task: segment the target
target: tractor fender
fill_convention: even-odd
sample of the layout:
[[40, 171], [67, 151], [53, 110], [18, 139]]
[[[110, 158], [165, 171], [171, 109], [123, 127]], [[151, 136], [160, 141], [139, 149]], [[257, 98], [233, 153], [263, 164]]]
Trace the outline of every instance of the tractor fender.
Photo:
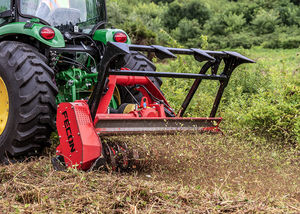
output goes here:
[[27, 22], [14, 22], [16, 23], [11, 23], [0, 27], [0, 38], [5, 36], [12, 35], [26, 35], [34, 38], [44, 44], [48, 46], [58, 48], [65, 47], [65, 43], [64, 38], [61, 32], [57, 29], [53, 27], [51, 27], [55, 32], [55, 36], [53, 39], [49, 40], [45, 39], [40, 36], [40, 31], [43, 27], [50, 27], [48, 26], [39, 23]]
[[98, 29], [100, 30], [96, 30], [94, 35], [93, 38], [94, 40], [99, 41], [106, 45], [108, 41], [109, 42], [115, 42], [114, 37], [115, 34], [119, 32], [125, 33], [126, 34], [128, 39], [127, 40], [126, 44], [131, 44], [131, 41], [127, 33], [124, 31], [120, 29]]

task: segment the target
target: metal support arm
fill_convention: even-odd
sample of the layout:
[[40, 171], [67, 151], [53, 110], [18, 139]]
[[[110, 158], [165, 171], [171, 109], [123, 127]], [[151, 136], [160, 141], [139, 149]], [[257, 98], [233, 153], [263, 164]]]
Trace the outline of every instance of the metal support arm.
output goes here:
[[[213, 117], [215, 116], [224, 91], [228, 83], [232, 73], [235, 68], [244, 63], [254, 63], [254, 61], [236, 52], [222, 51], [212, 51], [196, 49], [188, 49], [170, 48], [159, 46], [129, 45], [122, 43], [107, 42], [108, 44], [103, 57], [98, 67], [98, 82], [88, 102], [93, 121], [95, 119], [97, 108], [105, 90], [107, 82], [107, 77], [110, 75], [143, 76], [155, 77], [186, 78], [195, 79], [194, 83], [184, 101], [179, 112], [178, 116], [182, 117], [192, 99], [200, 84], [203, 79], [214, 80], [220, 81], [220, 85], [210, 116]], [[171, 58], [176, 58], [175, 54], [192, 55], [198, 62], [207, 61], [207, 62], [200, 70], [199, 74], [187, 73], [158, 72], [148, 71], [128, 71], [120, 70], [120, 68], [115, 68], [116, 61], [118, 61], [120, 57], [124, 57], [126, 54], [130, 54], [130, 51], [135, 51], [154, 52], [158, 58], [162, 59]], [[225, 68], [221, 74], [217, 74], [219, 66], [222, 60], [225, 62]], [[206, 74], [210, 68], [211, 70], [211, 74]]]

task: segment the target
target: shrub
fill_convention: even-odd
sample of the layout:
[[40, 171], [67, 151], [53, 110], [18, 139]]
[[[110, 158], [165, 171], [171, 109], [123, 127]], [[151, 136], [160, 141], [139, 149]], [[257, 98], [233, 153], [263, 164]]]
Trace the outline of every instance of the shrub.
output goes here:
[[277, 9], [279, 13], [279, 17], [282, 23], [283, 24], [289, 26], [298, 24], [299, 26], [300, 24], [298, 21], [300, 21], [297, 12], [298, 12], [297, 9], [299, 10], [299, 9], [289, 4], [290, 5], [285, 5], [281, 6]]
[[153, 2], [157, 4], [158, 3], [170, 3], [174, 1], [175, 0], [150, 0]]
[[113, 25], [114, 26], [119, 27], [122, 23], [123, 25], [124, 20], [127, 20], [127, 18], [120, 5], [117, 3], [113, 1], [107, 1], [106, 5], [107, 7], [107, 16], [109, 23]]
[[184, 18], [191, 20], [196, 19], [201, 26], [210, 18], [210, 11], [206, 5], [200, 1], [198, 0], [189, 0], [189, 1], [181, 3], [182, 2], [176, 1], [172, 2], [169, 6], [164, 16], [164, 22], [166, 27], [170, 29], [175, 29], [178, 25], [179, 22]]
[[276, 23], [277, 25], [279, 16], [277, 12], [273, 10], [267, 11], [263, 9], [261, 9], [256, 16], [252, 23], [254, 26], [255, 27], [254, 30], [258, 35], [260, 34], [264, 34], [271, 33], [275, 31]]
[[223, 19], [223, 16], [220, 14], [215, 14], [217, 15], [210, 17], [212, 18], [208, 20], [204, 26], [205, 32], [210, 35], [225, 35], [226, 24]]
[[298, 5], [300, 5], [300, 1], [298, 0], [290, 0], [293, 4]]
[[[276, 54], [274, 51], [269, 54], [265, 49], [264, 54], [266, 56], [261, 55], [260, 60], [254, 65], [247, 65], [246, 70], [238, 74], [233, 74], [233, 77], [224, 95], [223, 101], [220, 107], [220, 113], [226, 120], [226, 127], [230, 130], [238, 129], [240, 132], [253, 133], [257, 136], [263, 136], [269, 139], [275, 139], [284, 143], [288, 142], [293, 143], [300, 142], [299, 111], [300, 113], [300, 96], [299, 67], [294, 71], [296, 64], [290, 67], [291, 63], [296, 59], [294, 55], [286, 56], [287, 51]], [[280, 60], [281, 56], [284, 59]]]
[[292, 85], [285, 85], [284, 90], [278, 90], [271, 92], [270, 91], [262, 92], [261, 94], [253, 96], [249, 101], [250, 106], [247, 111], [243, 118], [242, 124], [249, 127], [254, 131], [262, 135], [269, 136], [273, 138], [279, 138], [294, 142], [300, 138], [299, 130], [299, 114], [300, 106], [296, 100], [300, 101], [300, 87]]
[[224, 16], [224, 22], [225, 22], [227, 26], [225, 30], [227, 32], [236, 32], [236, 33], [241, 31], [243, 26], [245, 25], [246, 21], [246, 20], [243, 16], [243, 14], [239, 15], [230, 13], [228, 15]]
[[137, 22], [127, 22], [122, 25], [122, 27], [130, 36], [132, 40], [132, 43], [138, 44], [151, 45], [155, 43], [156, 39], [156, 34], [146, 26], [145, 26], [143, 22], [139, 20], [135, 21]]
[[181, 4], [177, 1], [175, 1], [170, 4], [165, 14], [163, 19], [164, 21], [164, 25], [169, 29], [175, 29], [177, 26], [179, 22], [183, 17], [184, 19], [184, 11]]
[[202, 2], [198, 0], [190, 0], [183, 5], [185, 5], [184, 10], [185, 17], [190, 20], [195, 19], [196, 19], [201, 26], [203, 26], [208, 19], [210, 18], [211, 12], [209, 8]]
[[294, 26], [295, 27], [283, 27], [276, 29], [276, 30], [273, 34], [267, 35], [264, 37], [264, 41], [262, 45], [263, 47], [268, 48], [273, 48], [271, 49], [279, 48], [290, 49], [295, 48], [299, 48], [300, 46], [300, 35], [298, 35], [297, 30], [298, 32], [298, 27]]
[[[179, 22], [178, 26], [172, 33], [177, 40], [182, 43], [185, 44], [189, 43], [189, 41], [197, 39], [201, 36], [201, 28], [197, 20], [196, 19], [190, 20], [189, 20], [185, 18]], [[194, 46], [201, 46], [201, 42], [200, 40], [198, 44], [194, 44]]]

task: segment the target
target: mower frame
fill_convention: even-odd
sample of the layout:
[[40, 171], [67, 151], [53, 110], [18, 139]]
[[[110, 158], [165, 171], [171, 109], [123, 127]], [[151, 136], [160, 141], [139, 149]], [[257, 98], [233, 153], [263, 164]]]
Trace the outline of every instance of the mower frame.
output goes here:
[[[105, 153], [106, 144], [101, 141], [100, 137], [109, 135], [140, 134], [150, 133], [155, 134], [161, 133], [166, 134], [177, 132], [205, 132], [222, 133], [218, 126], [222, 119], [215, 116], [223, 94], [228, 83], [232, 73], [236, 67], [244, 63], [254, 63], [254, 61], [236, 52], [223, 51], [206, 51], [198, 49], [190, 49], [168, 48], [160, 46], [129, 45], [120, 43], [108, 42], [106, 49], [101, 62], [98, 66], [98, 76], [96, 85], [88, 101], [77, 101], [70, 103], [61, 103], [58, 108], [57, 121], [57, 127], [61, 144], [57, 148], [57, 156], [52, 162], [57, 169], [60, 161], [68, 167], [75, 167], [79, 169], [86, 170], [101, 166], [109, 159]], [[206, 62], [200, 70], [199, 74], [187, 73], [162, 72], [144, 71], [136, 71], [120, 68], [116, 68], [116, 63], [131, 51], [154, 52], [159, 59], [176, 58], [176, 54], [192, 55], [199, 62]], [[175, 113], [161, 92], [148, 77], [191, 78], [195, 80], [182, 105], [178, 114]], [[193, 118], [182, 117], [203, 79], [220, 81], [220, 85], [209, 117]], [[112, 98], [115, 89], [117, 85], [125, 86], [134, 85], [140, 85], [139, 90], [144, 95], [139, 108], [128, 113], [113, 114], [109, 112], [109, 103]], [[225, 64], [223, 71], [219, 74], [217, 73], [222, 59]], [[210, 68], [212, 74], [206, 74]], [[152, 103], [148, 100], [152, 99]]]

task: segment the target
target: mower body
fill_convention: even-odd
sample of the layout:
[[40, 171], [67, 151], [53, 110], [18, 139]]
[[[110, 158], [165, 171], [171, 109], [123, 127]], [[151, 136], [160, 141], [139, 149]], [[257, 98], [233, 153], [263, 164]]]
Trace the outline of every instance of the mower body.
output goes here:
[[[57, 148], [57, 158], [53, 160], [55, 168], [59, 168], [59, 162], [61, 162], [67, 167], [75, 167], [79, 169], [86, 170], [102, 167], [108, 162], [114, 165], [113, 169], [117, 169], [119, 165], [127, 165], [128, 155], [123, 148], [119, 149], [113, 146], [104, 144], [101, 140], [101, 136], [120, 135], [135, 135], [148, 133], [155, 134], [166, 134], [180, 132], [202, 132], [221, 133], [219, 126], [222, 118], [215, 117], [222, 95], [229, 81], [231, 75], [234, 69], [241, 64], [246, 63], [252, 63], [253, 61], [235, 52], [223, 52], [205, 51], [198, 49], [186, 49], [168, 48], [160, 46], [152, 46], [130, 45], [119, 43], [108, 42], [107, 47], [100, 65], [96, 85], [89, 99], [85, 101], [77, 101], [70, 103], [63, 103], [59, 105], [57, 117], [57, 126], [61, 144]], [[199, 62], [207, 61], [205, 65], [200, 68], [199, 74], [193, 73], [168, 73], [148, 71], [137, 71], [121, 68], [115, 68], [114, 60], [131, 52], [129, 51], [137, 51], [154, 52], [158, 58], [163, 59], [170, 58], [174, 58], [176, 54], [192, 55]], [[213, 80], [221, 82], [209, 117], [188, 118], [183, 116], [188, 106], [199, 86], [202, 80]], [[158, 87], [151, 81], [150, 77], [189, 78], [195, 79], [194, 83], [187, 95], [178, 113], [174, 111]], [[141, 101], [134, 106], [130, 111], [121, 113], [116, 112], [112, 113], [109, 106], [114, 93], [118, 86], [128, 87], [133, 85], [142, 95]], [[218, 74], [218, 69], [222, 60], [225, 64], [224, 70]], [[210, 69], [211, 74], [207, 74]]]

